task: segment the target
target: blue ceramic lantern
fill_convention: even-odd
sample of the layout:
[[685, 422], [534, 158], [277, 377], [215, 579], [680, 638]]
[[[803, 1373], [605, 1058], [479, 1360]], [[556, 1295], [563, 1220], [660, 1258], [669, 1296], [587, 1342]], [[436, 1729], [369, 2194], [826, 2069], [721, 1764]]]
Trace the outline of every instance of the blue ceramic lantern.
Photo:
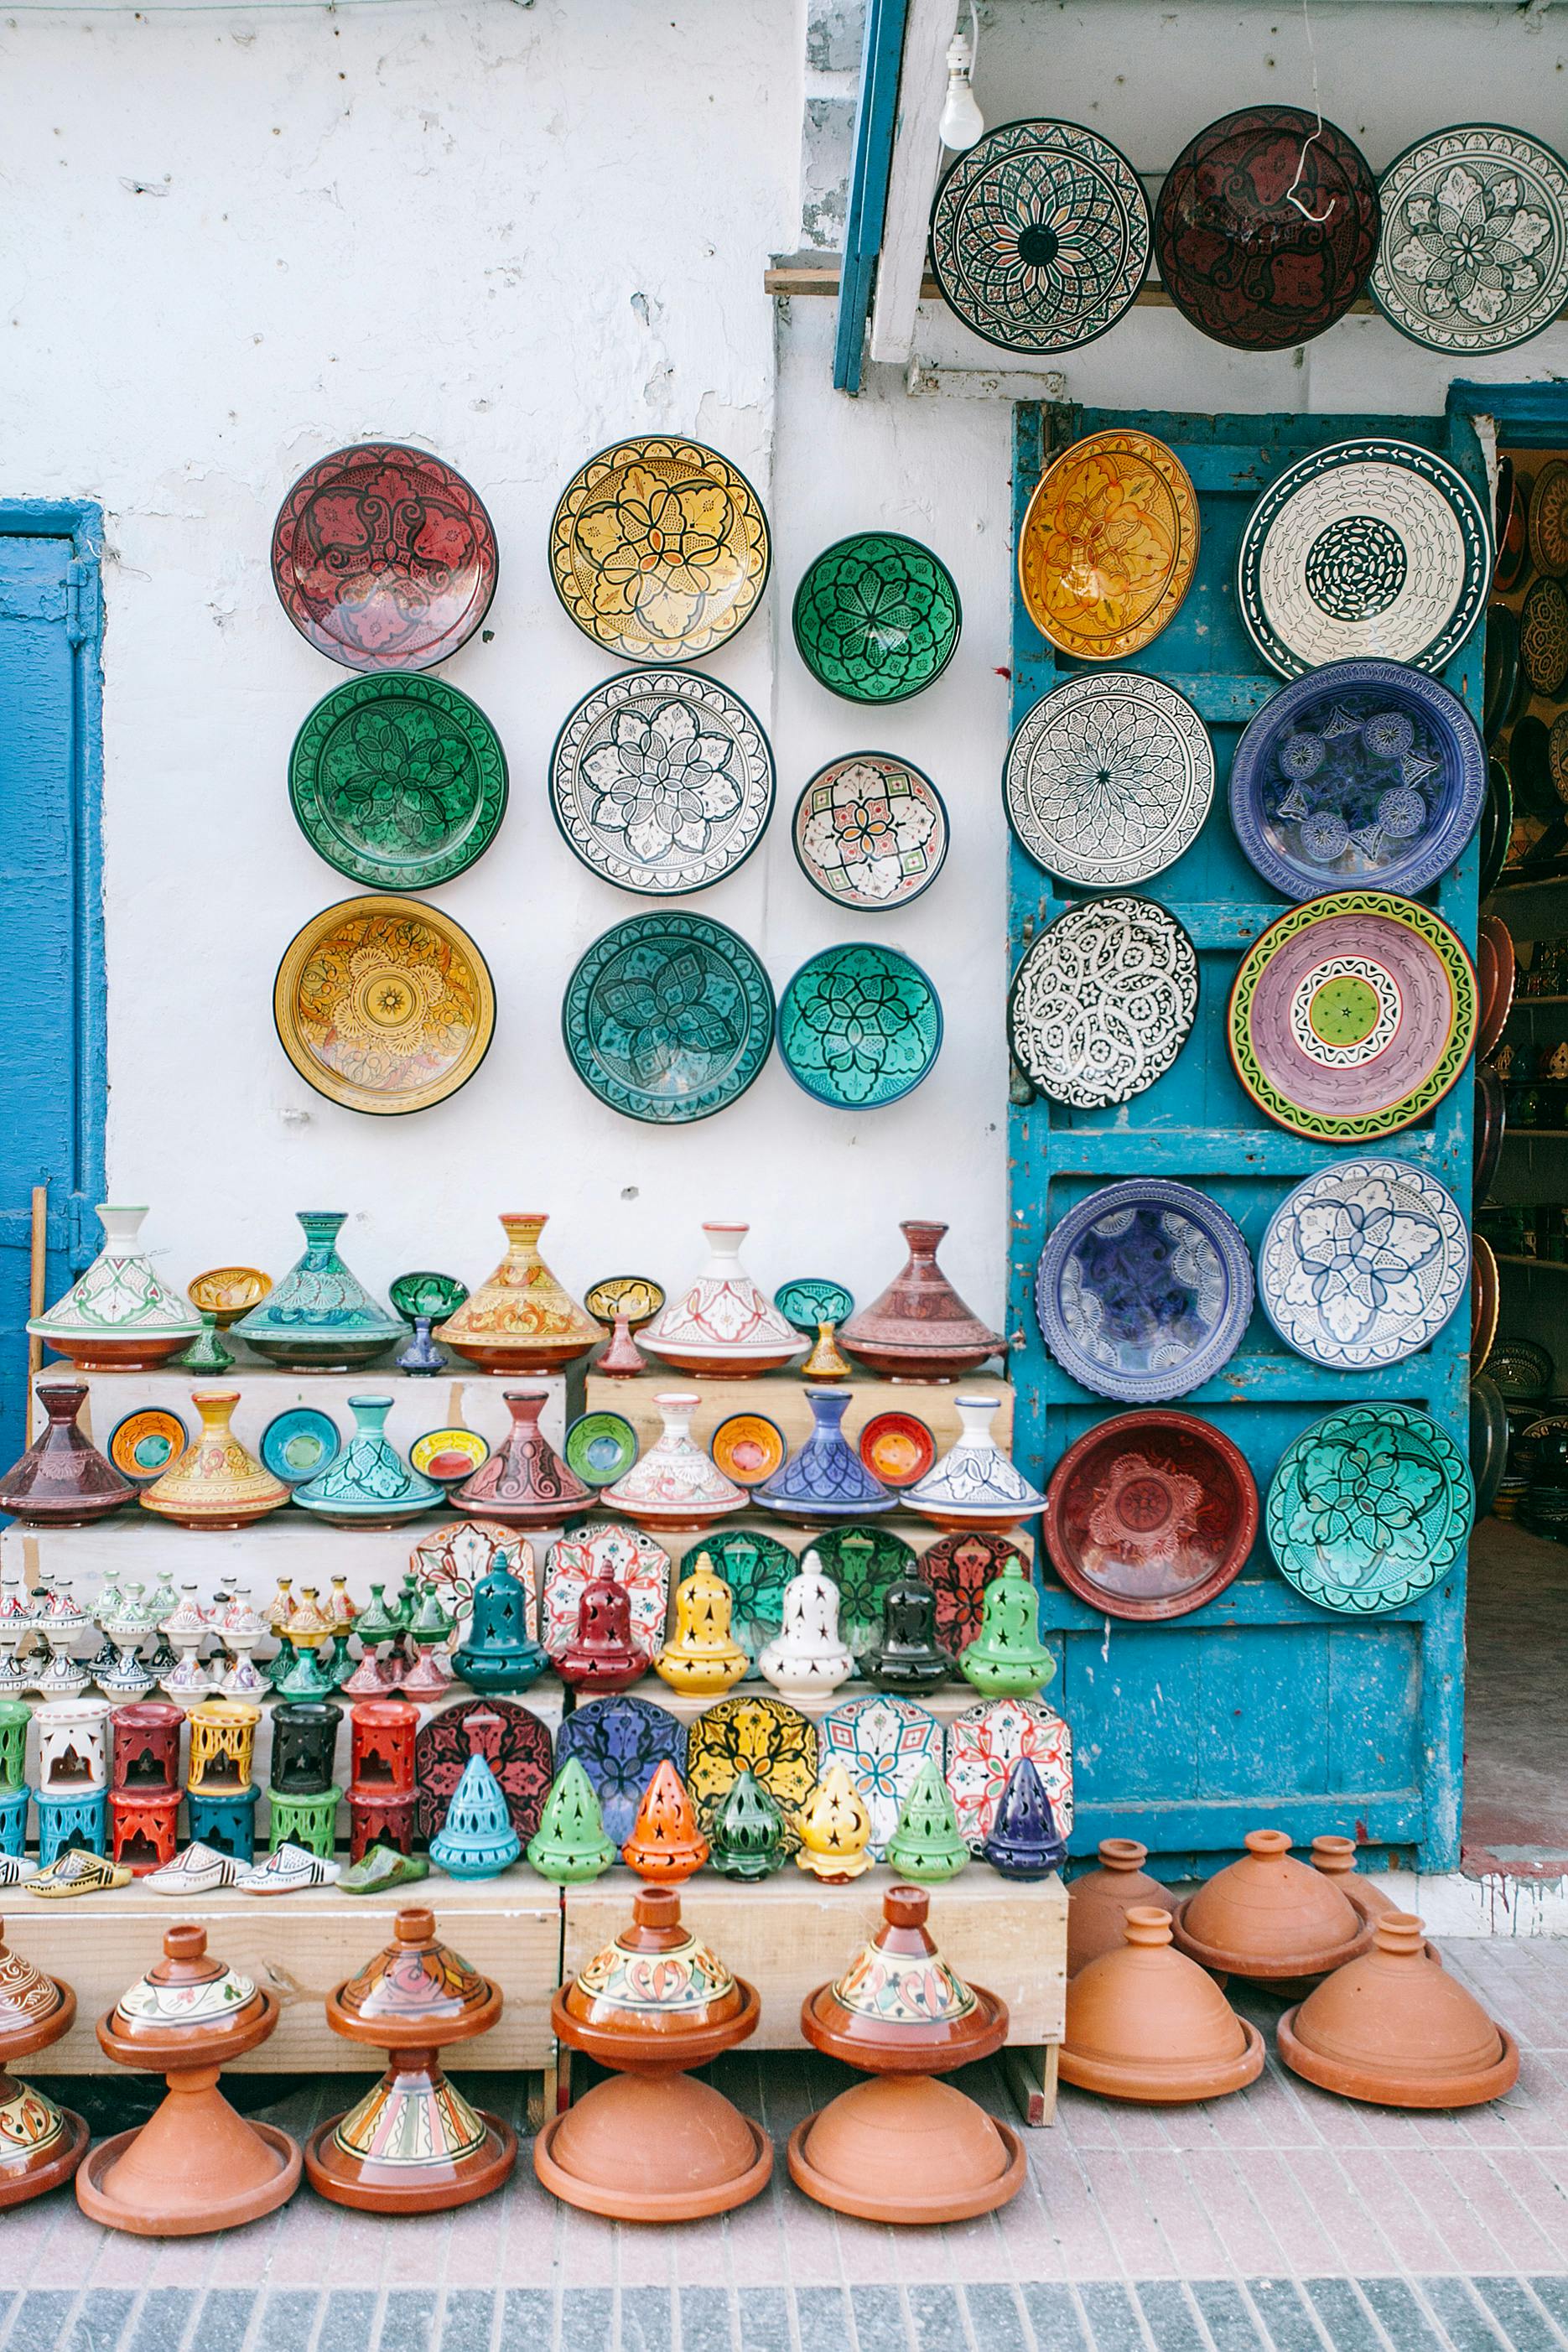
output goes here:
[[519, 1859], [522, 1844], [511, 1822], [506, 1797], [484, 1752], [483, 1743], [490, 1727], [500, 1728], [496, 1717], [479, 1714], [469, 1717], [463, 1727], [472, 1748], [442, 1825], [430, 1843], [430, 1860], [448, 1874], [459, 1878], [486, 1878], [499, 1874]]
[[1001, 1874], [1025, 1881], [1044, 1878], [1060, 1867], [1066, 1856], [1066, 1841], [1058, 1831], [1050, 1801], [1033, 1759], [1025, 1753], [1016, 1759], [1008, 1775], [992, 1830], [981, 1847], [982, 1857]]

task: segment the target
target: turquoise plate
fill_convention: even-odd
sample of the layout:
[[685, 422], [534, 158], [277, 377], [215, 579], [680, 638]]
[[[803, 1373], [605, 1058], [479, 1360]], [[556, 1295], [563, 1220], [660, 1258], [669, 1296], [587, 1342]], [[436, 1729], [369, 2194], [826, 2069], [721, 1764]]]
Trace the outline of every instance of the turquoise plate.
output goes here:
[[825, 1278], [808, 1277], [787, 1282], [774, 1293], [773, 1304], [778, 1310], [797, 1330], [815, 1332], [821, 1321], [840, 1325], [854, 1312], [854, 1296], [842, 1285]]
[[865, 943], [851, 943], [825, 950], [799, 968], [784, 992], [778, 1011], [779, 1051], [792, 1076], [814, 1098], [831, 1107], [857, 1110], [886, 1107], [911, 1092], [929, 1074], [941, 1049], [942, 1013], [935, 989], [921, 969], [898, 950]]
[[637, 1459], [639, 1448], [636, 1429], [628, 1419], [614, 1411], [596, 1411], [579, 1415], [567, 1431], [563, 1451], [567, 1464], [585, 1484], [595, 1488], [606, 1486], [629, 1470]]
[[1268, 1491], [1265, 1521], [1270, 1551], [1288, 1582], [1319, 1606], [1352, 1616], [1378, 1615], [1403, 1606], [1437, 1583], [1461, 1559], [1474, 1516], [1474, 1493], [1468, 1464], [1445, 1431], [1431, 1417], [1408, 1406], [1359, 1405], [1327, 1414], [1302, 1432], [1282, 1456]]
[[605, 933], [584, 953], [569, 981], [561, 1015], [567, 1055], [583, 1083], [607, 1105], [628, 1118], [653, 1124], [690, 1123], [714, 1114], [737, 1099], [760, 1074], [773, 1045], [775, 1004], [766, 971], [751, 947], [732, 931], [703, 917], [672, 909], [632, 918]]
[[341, 1451], [342, 1441], [338, 1426], [329, 1414], [318, 1408], [301, 1407], [286, 1410], [270, 1422], [262, 1434], [259, 1452], [263, 1465], [290, 1487], [304, 1483], [327, 1468]]

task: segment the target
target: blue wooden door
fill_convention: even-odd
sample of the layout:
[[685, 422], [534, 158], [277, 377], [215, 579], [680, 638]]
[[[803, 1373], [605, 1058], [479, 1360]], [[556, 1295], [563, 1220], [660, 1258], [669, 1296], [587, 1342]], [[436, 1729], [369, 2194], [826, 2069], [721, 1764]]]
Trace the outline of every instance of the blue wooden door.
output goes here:
[[3, 1066], [5, 1111], [0, 1120], [0, 1463], [13, 1460], [24, 1443], [32, 1188], [45, 1183], [49, 1194], [47, 1296], [54, 1298], [93, 1254], [100, 1238], [92, 1209], [101, 1198], [104, 1104], [100, 828], [99, 520], [96, 509], [45, 502], [9, 507], [0, 501], [0, 929], [7, 977]]
[[[1058, 1584], [1041, 1555], [1042, 1624], [1059, 1661], [1054, 1696], [1075, 1735], [1075, 1854], [1113, 1833], [1141, 1838], [1167, 1876], [1234, 1850], [1251, 1826], [1279, 1826], [1298, 1841], [1335, 1831], [1432, 1870], [1458, 1864], [1464, 1599], [1462, 1570], [1412, 1606], [1370, 1622], [1350, 1621], [1303, 1601], [1275, 1570], [1261, 1535], [1251, 1561], [1218, 1601], [1174, 1622], [1139, 1624], [1100, 1617]], [[1467, 419], [1270, 415], [1215, 418], [1024, 406], [1016, 412], [1015, 537], [1045, 460], [1086, 433], [1131, 425], [1172, 445], [1194, 481], [1203, 518], [1199, 571], [1184, 603], [1162, 636], [1126, 667], [1163, 678], [1194, 703], [1215, 739], [1218, 778], [1214, 806], [1199, 837], [1173, 866], [1139, 888], [1177, 915], [1200, 953], [1200, 1008], [1195, 1026], [1172, 1071], [1126, 1106], [1086, 1113], [1035, 1098], [1016, 1073], [1010, 1124], [1012, 1236], [1010, 1328], [1022, 1339], [1015, 1358], [1020, 1458], [1047, 1474], [1074, 1438], [1115, 1410], [1074, 1382], [1045, 1352], [1034, 1311], [1033, 1277], [1047, 1232], [1068, 1206], [1101, 1184], [1138, 1172], [1159, 1172], [1196, 1184], [1236, 1217], [1255, 1255], [1270, 1213], [1293, 1182], [1341, 1154], [1263, 1122], [1235, 1077], [1226, 1043], [1226, 1010], [1238, 955], [1286, 905], [1251, 868], [1233, 835], [1226, 801], [1230, 760], [1240, 729], [1282, 683], [1261, 665], [1237, 614], [1234, 583], [1239, 532], [1262, 489], [1308, 449], [1373, 429], [1444, 449], [1485, 493], [1479, 450]], [[1260, 1309], [1222, 1375], [1181, 1402], [1236, 1440], [1264, 1493], [1281, 1453], [1300, 1429], [1336, 1404], [1396, 1398], [1431, 1412], [1468, 1453], [1468, 1318], [1462, 1308], [1430, 1351], [1372, 1374], [1335, 1374], [1285, 1351]], [[1378, 1145], [1436, 1171], [1469, 1212], [1472, 1090], [1468, 1072], [1430, 1119]], [[1069, 901], [1014, 845], [1010, 879], [1011, 960]], [[1038, 635], [1015, 592], [1014, 723], [1070, 668]], [[1478, 853], [1475, 845], [1429, 896], [1473, 953], [1477, 919]], [[1479, 715], [1482, 633], [1479, 631], [1444, 676]]]

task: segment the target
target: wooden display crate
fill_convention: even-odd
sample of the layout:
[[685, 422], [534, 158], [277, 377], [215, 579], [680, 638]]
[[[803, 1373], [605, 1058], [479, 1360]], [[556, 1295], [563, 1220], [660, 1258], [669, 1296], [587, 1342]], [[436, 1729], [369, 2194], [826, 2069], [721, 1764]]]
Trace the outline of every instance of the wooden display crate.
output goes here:
[[[691, 1429], [697, 1444], [705, 1447], [720, 1423], [737, 1413], [756, 1413], [774, 1423], [793, 1451], [814, 1426], [805, 1384], [796, 1370], [746, 1379], [702, 1378], [659, 1367], [634, 1378], [605, 1377], [589, 1365], [585, 1385], [585, 1411], [618, 1412], [632, 1423], [644, 1447], [658, 1435], [662, 1423], [652, 1399], [662, 1391], [696, 1393], [700, 1401]], [[884, 1412], [901, 1411], [920, 1418], [931, 1431], [941, 1453], [960, 1435], [955, 1400], [958, 1394], [991, 1396], [998, 1406], [993, 1434], [1000, 1449], [1011, 1453], [1015, 1391], [1005, 1379], [980, 1372], [953, 1383], [894, 1382], [860, 1376], [842, 1384], [851, 1400], [842, 1427], [852, 1443], [869, 1419]]]

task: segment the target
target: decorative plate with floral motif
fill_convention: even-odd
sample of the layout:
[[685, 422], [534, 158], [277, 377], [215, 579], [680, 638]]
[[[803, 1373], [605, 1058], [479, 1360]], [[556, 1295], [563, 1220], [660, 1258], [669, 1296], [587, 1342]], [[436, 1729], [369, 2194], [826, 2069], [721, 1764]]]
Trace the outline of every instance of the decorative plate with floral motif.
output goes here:
[[855, 534], [832, 544], [809, 565], [797, 588], [792, 614], [795, 645], [806, 667], [828, 690], [857, 702], [884, 704], [903, 700], [927, 688], [942, 674], [956, 649], [962, 627], [962, 607], [952, 575], [931, 550], [900, 533], [873, 530]]
[[1004, 806], [1010, 827], [1025, 853], [1046, 871], [1079, 887], [1106, 888], [1138, 883], [1168, 867], [1197, 837], [1213, 803], [1215, 759], [1207, 730], [1192, 704], [1163, 681], [1129, 670], [1070, 677], [1033, 705], [1014, 733], [1004, 772]]
[[936, 1599], [935, 1622], [937, 1640], [954, 1657], [982, 1632], [984, 1589], [1013, 1561], [1019, 1562], [1026, 1575], [1032, 1574], [1026, 1554], [1013, 1540], [994, 1533], [971, 1530], [944, 1535], [921, 1556], [918, 1571], [931, 1588]]
[[327, 1100], [363, 1112], [387, 1117], [430, 1108], [462, 1087], [482, 1063], [494, 1034], [495, 997], [490, 973], [476, 944], [448, 916], [415, 898], [374, 895], [340, 902], [309, 921], [285, 950], [274, 983], [274, 1019], [281, 1045], [300, 1076]]
[[853, 1526], [830, 1528], [813, 1536], [810, 1549], [816, 1553], [823, 1570], [839, 1588], [839, 1633], [858, 1658], [881, 1636], [884, 1600], [889, 1585], [916, 1570], [915, 1551], [903, 1538], [880, 1527]]
[[1009, 1772], [1020, 1755], [1029, 1754], [1043, 1782], [1060, 1834], [1067, 1836], [1073, 1820], [1071, 1735], [1064, 1719], [1039, 1699], [1004, 1697], [983, 1702], [963, 1711], [947, 1726], [946, 1776], [961, 1833], [976, 1854], [993, 1827]]
[[1129, 1403], [1158, 1403], [1184, 1395], [1218, 1373], [1238, 1347], [1251, 1314], [1254, 1294], [1252, 1265], [1243, 1234], [1218, 1203], [1191, 1186], [1159, 1179], [1133, 1179], [1097, 1189], [1068, 1209], [1053, 1227], [1038, 1261], [1036, 1307], [1046, 1344], [1065, 1371], [1092, 1392]]
[[786, 986], [777, 1010], [780, 1054], [792, 1077], [815, 1099], [837, 1109], [867, 1110], [885, 1108], [910, 1094], [928, 1076], [940, 1051], [943, 1026], [942, 1008], [935, 988], [920, 966], [900, 950], [857, 942], [825, 949], [804, 963]]
[[664, 1643], [668, 1606], [669, 1557], [652, 1538], [626, 1524], [595, 1524], [551, 1543], [545, 1559], [541, 1641], [552, 1660], [571, 1646], [577, 1634], [579, 1605], [588, 1582], [606, 1573], [627, 1589], [631, 1641], [650, 1661]]
[[944, 1738], [942, 1726], [930, 1709], [901, 1696], [881, 1694], [847, 1702], [828, 1711], [819, 1725], [820, 1775], [824, 1778], [834, 1765], [842, 1763], [866, 1803], [871, 1821], [870, 1851], [879, 1862], [896, 1828], [900, 1811], [928, 1757], [943, 1769]]
[[1401, 1361], [1431, 1343], [1468, 1291], [1470, 1249], [1465, 1217], [1446, 1185], [1411, 1160], [1382, 1158], [1342, 1160], [1303, 1179], [1276, 1209], [1264, 1235], [1258, 1260], [1259, 1298], [1270, 1321], [1289, 1348], [1310, 1360], [1348, 1371]]
[[1568, 589], [1555, 577], [1536, 579], [1526, 593], [1521, 609], [1520, 640], [1521, 657], [1534, 693], [1551, 700], [1558, 696], [1568, 676]]
[[1282, 1455], [1268, 1493], [1265, 1525], [1269, 1547], [1281, 1573], [1303, 1596], [1324, 1608], [1352, 1615], [1374, 1615], [1403, 1606], [1441, 1580], [1462, 1556], [1473, 1518], [1474, 1495], [1468, 1463], [1444, 1430], [1427, 1415], [1410, 1407], [1386, 1402], [1328, 1413], [1301, 1433]]
[[1186, 1041], [1198, 1010], [1199, 968], [1194, 943], [1178, 919], [1155, 900], [1129, 895], [1075, 902], [1035, 937], [1021, 958], [1010, 985], [1007, 1013], [1010, 1049], [1017, 1067], [1038, 1091], [1080, 1109], [1123, 1103], [1150, 1087], [1172, 1066]]
[[328, 863], [363, 887], [401, 891], [434, 887], [465, 871], [492, 843], [506, 812], [508, 769], [500, 738], [478, 705], [442, 680], [416, 676], [383, 676], [347, 680], [314, 708], [300, 729], [289, 757], [289, 787], [293, 814], [306, 837]]
[[647, 1124], [689, 1123], [710, 1116], [736, 1100], [757, 1077], [773, 1046], [775, 1004], [767, 972], [753, 950], [732, 931], [700, 916], [673, 908], [631, 919], [601, 936], [580, 960], [568, 984], [561, 1016], [568, 1056], [584, 1084], [614, 1109]]
[[1200, 514], [1192, 482], [1173, 452], [1151, 435], [1129, 428], [1100, 431], [1072, 445], [1050, 463], [1031, 497], [1019, 537], [1017, 562], [1021, 594], [1031, 621], [1051, 646], [1075, 658], [1106, 662], [1124, 658], [1147, 647], [1174, 616], [1192, 583], [1199, 551]]
[[442, 1708], [425, 1722], [416, 1738], [416, 1760], [420, 1833], [428, 1838], [438, 1831], [473, 1748], [464, 1728], [470, 1717], [483, 1713], [500, 1718], [500, 1727], [488, 1759], [505, 1796], [513, 1828], [525, 1844], [538, 1828], [552, 1778], [552, 1739], [547, 1724], [525, 1706], [499, 1696], [476, 1696]]
[[574, 1757], [582, 1763], [598, 1798], [605, 1833], [618, 1847], [629, 1839], [643, 1796], [659, 1764], [668, 1760], [684, 1779], [687, 1767], [687, 1728], [670, 1711], [625, 1692], [577, 1704], [564, 1718], [557, 1739], [558, 1769]]
[[613, 445], [588, 460], [564, 489], [552, 518], [549, 552], [552, 583], [567, 614], [584, 632], [621, 659], [647, 663], [686, 662], [706, 656], [729, 641], [752, 614], [767, 583], [772, 553], [768, 521], [757, 494], [740, 470], [714, 450], [679, 436], [651, 435]]
[[706, 1708], [689, 1727], [687, 1787], [705, 1828], [742, 1770], [749, 1769], [778, 1802], [785, 1820], [786, 1843], [799, 1843], [794, 1819], [817, 1780], [818, 1747], [816, 1725], [797, 1709], [778, 1698], [759, 1696], [731, 1696]]
[[482, 1578], [500, 1569], [510, 1574], [524, 1587], [528, 1632], [531, 1633], [538, 1618], [538, 1591], [534, 1549], [525, 1535], [497, 1521], [470, 1518], [443, 1525], [420, 1539], [411, 1549], [409, 1571], [422, 1582], [435, 1585], [445, 1606], [462, 1622], [469, 1615], [473, 1591]]
[[1368, 289], [1380, 310], [1405, 335], [1432, 350], [1467, 357], [1516, 347], [1550, 326], [1568, 299], [1568, 166], [1553, 151], [1517, 128], [1470, 122], [1447, 128], [1415, 142], [1390, 164], [1378, 181], [1382, 231]]
[[857, 910], [877, 912], [905, 906], [930, 887], [946, 857], [949, 835], [946, 809], [933, 782], [910, 763], [881, 751], [861, 751], [835, 760], [810, 780], [797, 803], [792, 833], [795, 854], [805, 876], [825, 897]]

